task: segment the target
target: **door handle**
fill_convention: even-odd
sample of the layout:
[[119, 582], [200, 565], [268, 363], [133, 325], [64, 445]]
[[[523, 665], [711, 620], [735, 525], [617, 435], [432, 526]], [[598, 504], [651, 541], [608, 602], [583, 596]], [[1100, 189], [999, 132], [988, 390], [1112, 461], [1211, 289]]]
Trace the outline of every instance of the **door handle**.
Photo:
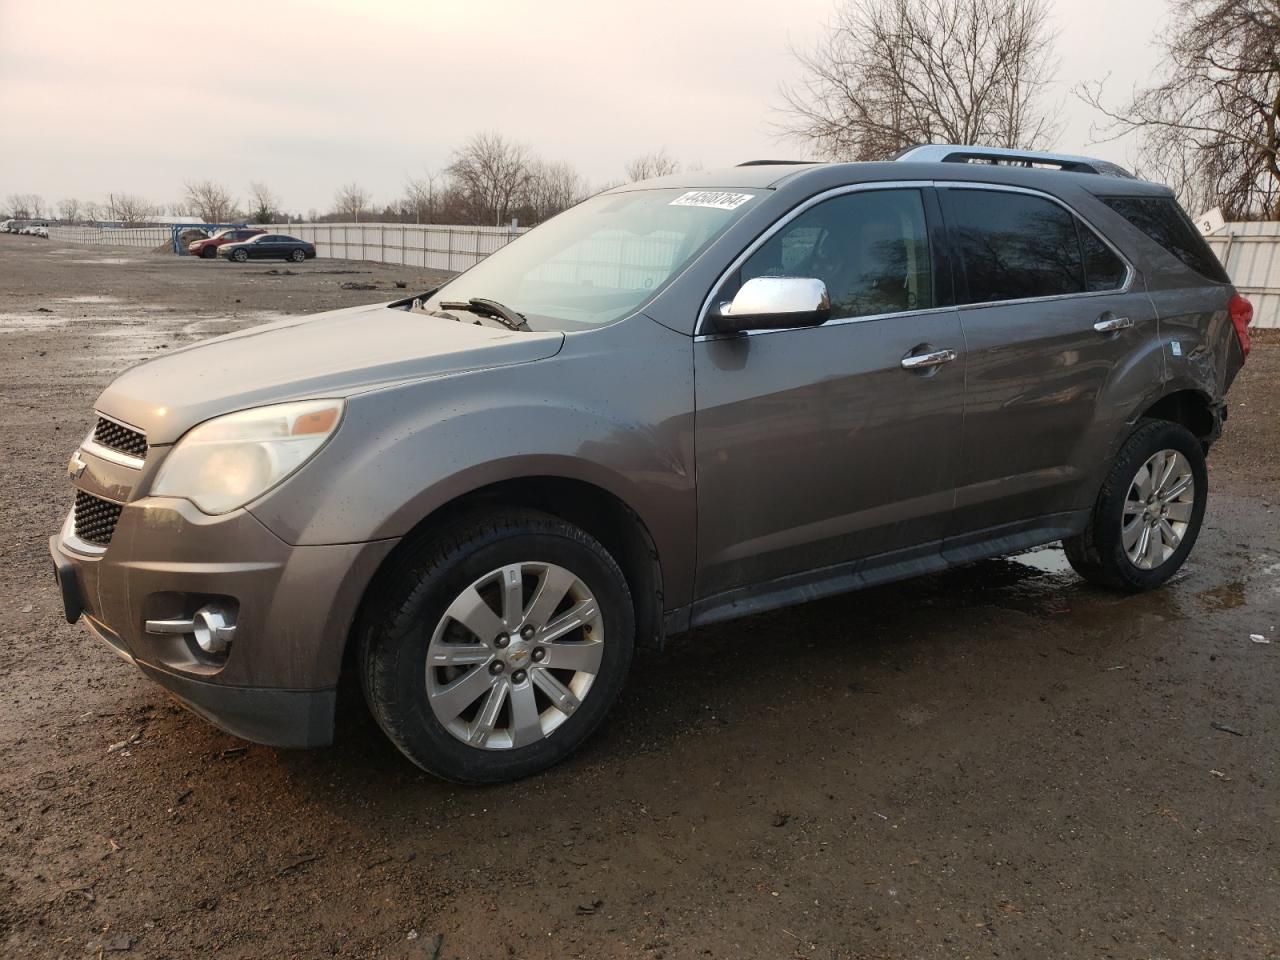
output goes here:
[[1101, 333], [1109, 333], [1132, 327], [1133, 323], [1132, 319], [1125, 317], [1107, 317], [1097, 321], [1092, 325], [1094, 330]]
[[957, 353], [950, 349], [943, 349], [921, 354], [904, 357], [901, 361], [901, 366], [904, 370], [917, 371], [932, 369], [953, 361], [957, 358]]

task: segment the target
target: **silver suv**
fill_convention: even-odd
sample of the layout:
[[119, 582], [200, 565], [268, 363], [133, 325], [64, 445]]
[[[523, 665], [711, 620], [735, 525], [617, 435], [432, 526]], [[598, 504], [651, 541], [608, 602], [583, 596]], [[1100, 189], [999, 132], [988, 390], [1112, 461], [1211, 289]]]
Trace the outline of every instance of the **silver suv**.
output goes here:
[[1168, 190], [1087, 158], [929, 145], [890, 162], [840, 165], [757, 163], [629, 185], [601, 194], [544, 224], [438, 289], [398, 302], [288, 319], [194, 345], [127, 371], [98, 398], [95, 426], [70, 462], [75, 504], [51, 547], [69, 621], [76, 620], [203, 716], [245, 739], [291, 747], [331, 741], [339, 676], [357, 673], [376, 721], [412, 762], [445, 778], [478, 782], [510, 779], [548, 767], [585, 740], [618, 697], [637, 643], [654, 645], [688, 628], [1060, 540], [1073, 567], [1090, 582], [1126, 591], [1154, 588], [1174, 574], [1194, 545], [1208, 497], [1205, 455], [1227, 416], [1225, 394], [1248, 352], [1251, 311]]

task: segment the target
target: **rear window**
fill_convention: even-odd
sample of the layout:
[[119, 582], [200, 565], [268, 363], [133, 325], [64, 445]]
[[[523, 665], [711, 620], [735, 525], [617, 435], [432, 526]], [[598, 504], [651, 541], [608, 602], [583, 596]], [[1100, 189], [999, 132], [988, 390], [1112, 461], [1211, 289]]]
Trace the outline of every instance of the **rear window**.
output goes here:
[[1148, 197], [1110, 197], [1100, 199], [1154, 241], [1189, 267], [1204, 277], [1222, 283], [1230, 283], [1229, 277], [1191, 221], [1172, 198]]

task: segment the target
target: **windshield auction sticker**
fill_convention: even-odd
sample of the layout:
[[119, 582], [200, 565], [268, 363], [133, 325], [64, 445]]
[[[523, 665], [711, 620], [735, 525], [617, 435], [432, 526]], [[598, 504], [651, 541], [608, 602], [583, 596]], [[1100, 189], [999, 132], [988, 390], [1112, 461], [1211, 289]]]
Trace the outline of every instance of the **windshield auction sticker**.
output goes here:
[[669, 205], [703, 207], [726, 210], [733, 210], [750, 200], [755, 195], [715, 191], [690, 191], [671, 201]]

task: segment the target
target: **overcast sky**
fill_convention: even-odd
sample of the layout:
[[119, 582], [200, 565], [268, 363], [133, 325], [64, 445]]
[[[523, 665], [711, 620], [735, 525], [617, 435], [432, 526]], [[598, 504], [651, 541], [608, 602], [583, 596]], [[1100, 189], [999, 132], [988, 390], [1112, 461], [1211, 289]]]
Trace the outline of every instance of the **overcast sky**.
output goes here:
[[[218, 179], [243, 196], [250, 179], [268, 183], [290, 211], [329, 210], [337, 185], [355, 179], [381, 204], [399, 196], [406, 177], [445, 166], [452, 148], [475, 131], [494, 130], [526, 143], [548, 160], [569, 160], [593, 183], [620, 179], [627, 159], [661, 146], [680, 159], [714, 167], [752, 158], [801, 156], [801, 147], [773, 138], [780, 87], [798, 76], [788, 45], [809, 46], [822, 30], [838, 0], [633, 2], [601, 0], [444, 0], [336, 2], [329, 0], [188, 3], [144, 0], [0, 0], [0, 194], [36, 192], [52, 203], [67, 196], [98, 200], [111, 191], [136, 193], [165, 204], [181, 198], [184, 180]], [[1068, 122], [1057, 148], [1126, 161], [1126, 145], [1088, 146], [1090, 113], [1066, 92], [1073, 83], [1111, 74], [1110, 89], [1118, 96], [1159, 66], [1152, 39], [1166, 0], [1054, 0], [1061, 66], [1053, 96]]]

